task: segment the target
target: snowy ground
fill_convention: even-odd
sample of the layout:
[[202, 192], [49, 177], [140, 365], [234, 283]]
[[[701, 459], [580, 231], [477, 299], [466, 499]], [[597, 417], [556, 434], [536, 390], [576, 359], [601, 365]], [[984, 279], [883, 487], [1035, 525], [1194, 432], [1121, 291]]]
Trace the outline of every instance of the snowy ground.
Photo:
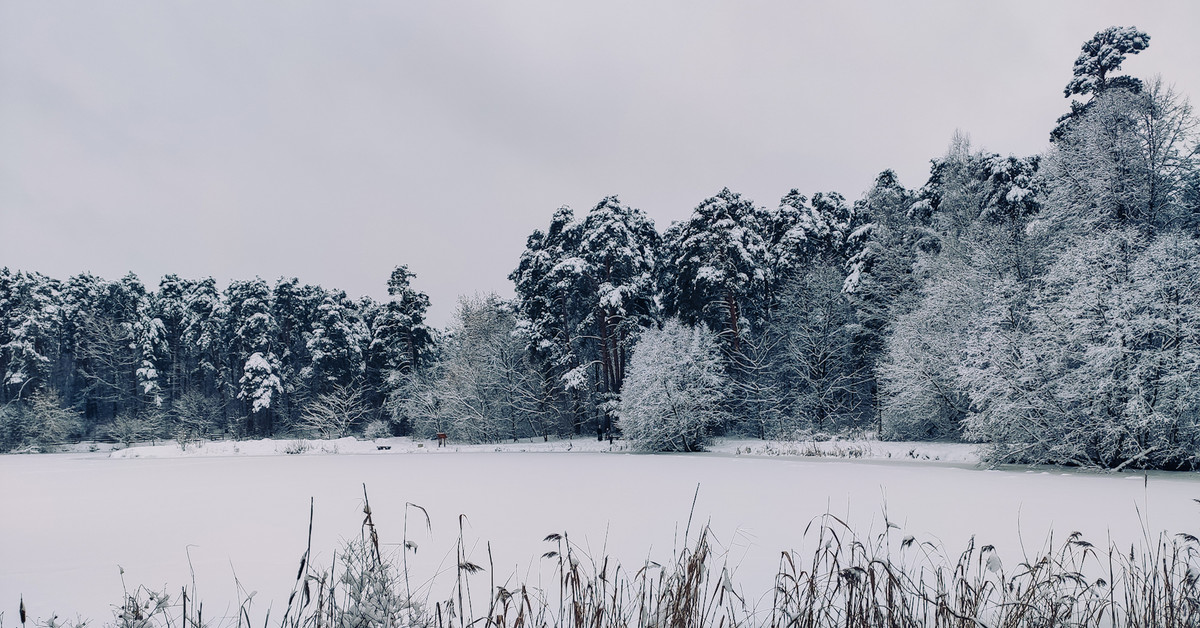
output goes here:
[[[686, 525], [697, 485], [694, 527], [707, 521], [736, 569], [735, 579], [753, 604], [770, 589], [781, 550], [808, 548], [802, 531], [812, 519], [828, 511], [846, 519], [864, 535], [883, 530], [883, 512], [906, 533], [937, 542], [956, 555], [973, 534], [979, 544], [995, 544], [1007, 562], [1040, 549], [1050, 531], [1060, 538], [1077, 529], [1102, 546], [1111, 540], [1126, 547], [1151, 531], [1198, 532], [1200, 474], [1107, 474], [1053, 470], [983, 470], [973, 467], [973, 448], [953, 445], [901, 445], [865, 441], [801, 444], [728, 441], [701, 455], [639, 455], [590, 440], [437, 448], [435, 444], [392, 439], [378, 443], [353, 441], [314, 442], [300, 455], [284, 455], [302, 445], [289, 441], [217, 442], [183, 450], [173, 444], [105, 452], [0, 457], [0, 611], [13, 626], [20, 594], [32, 616], [108, 618], [121, 597], [121, 566], [126, 585], [144, 584], [175, 593], [194, 576], [208, 617], [217, 618], [236, 606], [235, 574], [246, 594], [255, 591], [253, 610], [260, 619], [269, 606], [278, 613], [290, 590], [305, 543], [310, 496], [317, 504], [313, 538], [316, 562], [328, 562], [341, 539], [358, 535], [365, 482], [383, 542], [393, 549], [402, 544], [406, 501], [425, 506], [433, 519], [430, 533], [409, 509], [409, 536], [420, 548], [409, 560], [418, 585], [451, 568], [459, 514], [467, 515], [464, 534], [473, 562], [487, 565], [489, 541], [498, 585], [511, 575], [536, 584], [547, 533], [565, 531], [593, 557], [608, 553], [632, 567], [647, 559], [668, 560]], [[805, 455], [826, 447], [835, 458]]]
[[[468, 452], [591, 452], [630, 453], [630, 447], [622, 441], [609, 442], [586, 438], [570, 440], [557, 439], [546, 441], [538, 439], [496, 444], [466, 444], [452, 443], [439, 448], [434, 441], [417, 441], [407, 438], [394, 438], [371, 440], [345, 438], [330, 441], [299, 439], [286, 440], [228, 441], [203, 442], [182, 447], [171, 441], [156, 445], [142, 445], [110, 452], [113, 458], [168, 458], [185, 457], [348, 454], [367, 454], [386, 455], [402, 453], [437, 454]], [[886, 442], [869, 439], [832, 438], [820, 441], [777, 441], [750, 439], [721, 439], [710, 447], [711, 453], [755, 456], [820, 457], [978, 464], [979, 458], [975, 445], [955, 443], [903, 442]], [[77, 445], [70, 448], [77, 453], [90, 450], [91, 445]]]

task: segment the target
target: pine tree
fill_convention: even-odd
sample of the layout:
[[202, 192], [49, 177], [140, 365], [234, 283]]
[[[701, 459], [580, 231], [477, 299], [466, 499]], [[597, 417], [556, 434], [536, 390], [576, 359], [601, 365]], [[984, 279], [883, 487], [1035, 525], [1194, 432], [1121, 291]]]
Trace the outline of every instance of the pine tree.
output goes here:
[[347, 298], [343, 291], [326, 292], [317, 308], [317, 316], [313, 323], [306, 345], [311, 361], [309, 367], [300, 375], [311, 382], [310, 388], [316, 396], [324, 394], [336, 386], [345, 386], [352, 380], [363, 376], [365, 369], [363, 352], [369, 341], [369, 331], [360, 319], [355, 304]]
[[529, 342], [529, 350], [542, 373], [544, 397], [556, 402], [558, 415], [568, 418], [573, 433], [580, 433], [594, 400], [590, 394], [595, 388], [595, 379], [584, 353], [584, 339], [577, 332], [592, 313], [594, 291], [589, 291], [587, 264], [580, 256], [581, 229], [569, 207], [562, 207], [555, 212], [546, 231], [536, 230], [528, 239], [517, 268], [510, 275], [518, 297], [519, 309], [523, 319], [522, 332]]
[[183, 367], [189, 384], [189, 388], [210, 399], [232, 398], [236, 393], [228, 383], [226, 376], [230, 368], [230, 346], [226, 344], [224, 337], [230, 310], [217, 288], [214, 280], [210, 277], [189, 283], [185, 292], [181, 339]]
[[687, 324], [705, 323], [723, 338], [729, 351], [736, 353], [747, 334], [765, 319], [766, 313], [762, 297], [768, 280], [767, 243], [763, 236], [767, 219], [766, 212], [727, 188], [697, 206], [688, 220], [673, 224], [663, 236], [663, 262], [660, 284], [665, 315], [678, 317]]
[[[639, 210], [623, 206], [616, 196], [604, 199], [589, 212], [580, 227], [580, 259], [585, 263], [579, 280], [587, 285], [583, 289], [591, 293], [591, 312], [583, 320], [575, 335], [589, 340], [591, 359], [599, 362], [601, 372], [596, 382], [597, 392], [602, 398], [613, 397], [619, 392], [624, 379], [629, 351], [642, 330], [657, 321], [658, 309], [655, 299], [655, 254], [658, 243], [658, 236], [651, 221]], [[600, 431], [608, 432], [612, 429], [610, 413], [605, 412], [604, 425], [599, 426]]]
[[[404, 405], [400, 400], [416, 392], [408, 389], [421, 379], [420, 371], [430, 365], [435, 359], [436, 347], [434, 332], [425, 321], [429, 303], [428, 295], [413, 288], [412, 281], [415, 276], [404, 265], [394, 268], [388, 282], [388, 298], [385, 302], [361, 309], [369, 324], [370, 340], [365, 357], [366, 386], [375, 390], [369, 402], [376, 407], [386, 402], [393, 408], [400, 408]], [[412, 427], [407, 413], [393, 411], [393, 419], [400, 434], [407, 434]]]
[[415, 275], [404, 265], [394, 268], [388, 282], [388, 299], [380, 305], [378, 312], [374, 316], [371, 331], [370, 353], [376, 357], [379, 368], [388, 373], [400, 375], [421, 367], [429, 360], [433, 342], [433, 335], [425, 320], [430, 298], [424, 293], [417, 290], [411, 285]]
[[36, 273], [12, 272], [4, 268], [0, 270], [0, 384], [0, 403], [24, 399], [50, 384], [60, 348], [60, 287], [58, 282]]
[[1062, 140], [1076, 120], [1089, 111], [1099, 96], [1114, 88], [1133, 94], [1141, 93], [1143, 85], [1140, 80], [1126, 75], [1110, 77], [1109, 73], [1119, 70], [1127, 55], [1140, 53], [1149, 46], [1150, 36], [1134, 27], [1121, 27], [1113, 26], [1097, 33], [1081, 46], [1081, 53], [1074, 63], [1073, 76], [1064, 89], [1064, 97], [1069, 98], [1074, 95], [1092, 95], [1088, 102], [1071, 101], [1071, 111], [1059, 118], [1057, 126], [1051, 133], [1051, 141], [1056, 142]]
[[233, 369], [229, 371], [231, 389], [238, 391], [235, 397], [245, 404], [247, 422], [246, 433], [269, 435], [273, 429], [273, 405], [283, 393], [283, 383], [279, 376], [280, 364], [273, 340], [278, 337], [277, 323], [271, 315], [270, 304], [271, 289], [261, 279], [231, 282], [225, 293], [225, 302], [228, 309], [227, 330]]

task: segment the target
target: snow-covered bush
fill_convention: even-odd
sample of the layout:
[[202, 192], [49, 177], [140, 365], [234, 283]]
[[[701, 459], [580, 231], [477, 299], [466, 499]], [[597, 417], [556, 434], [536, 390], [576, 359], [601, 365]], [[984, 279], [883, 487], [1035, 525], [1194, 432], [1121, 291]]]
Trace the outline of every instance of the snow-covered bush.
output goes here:
[[151, 411], [137, 414], [127, 412], [117, 416], [108, 427], [107, 432], [110, 437], [128, 446], [138, 442], [149, 440], [158, 436], [162, 428], [162, 417], [159, 413]]
[[[78, 413], [63, 406], [56, 392], [52, 390], [45, 390], [31, 397], [28, 405], [15, 411], [13, 423], [18, 428], [12, 431], [16, 447], [27, 447], [34, 446], [43, 451], [48, 451], [70, 439], [80, 437], [82, 428]], [[13, 412], [15, 408], [10, 408], [8, 412]]]
[[171, 424], [169, 432], [181, 443], [190, 442], [218, 435], [225, 431], [227, 427], [219, 398], [192, 391], [184, 394], [173, 403], [168, 413], [168, 418]]
[[368, 424], [364, 430], [364, 437], [372, 440], [380, 438], [385, 438], [391, 436], [392, 431], [389, 425], [385, 420], [377, 419]]
[[433, 624], [420, 605], [410, 600], [403, 592], [401, 574], [390, 561], [382, 559], [367, 540], [349, 541], [340, 554], [341, 568], [337, 583], [344, 598], [337, 608], [336, 626], [378, 626], [413, 627]]
[[705, 326], [690, 327], [672, 318], [660, 329], [647, 330], [634, 351], [618, 407], [619, 425], [625, 436], [636, 447], [652, 451], [699, 451], [708, 442], [712, 428], [725, 418], [721, 405], [727, 384], [717, 339]]
[[301, 439], [295, 439], [288, 442], [284, 447], [283, 452], [288, 455], [295, 455], [302, 454], [312, 449], [312, 445], [307, 440]]

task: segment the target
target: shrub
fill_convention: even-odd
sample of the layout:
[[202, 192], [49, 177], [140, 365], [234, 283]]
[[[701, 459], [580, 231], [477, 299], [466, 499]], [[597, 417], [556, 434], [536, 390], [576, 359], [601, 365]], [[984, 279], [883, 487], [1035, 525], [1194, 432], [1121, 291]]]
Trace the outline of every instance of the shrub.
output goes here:
[[390, 425], [386, 421], [378, 419], [369, 423], [364, 430], [364, 437], [372, 440], [380, 438], [385, 438], [391, 436], [392, 432]]
[[661, 330], [651, 329], [646, 332], [634, 351], [618, 407], [619, 426], [628, 440], [638, 448], [653, 451], [700, 451], [707, 444], [713, 427], [721, 422], [724, 416], [721, 406], [727, 381], [723, 369], [717, 337], [704, 327], [689, 327], [676, 320], [668, 320]]

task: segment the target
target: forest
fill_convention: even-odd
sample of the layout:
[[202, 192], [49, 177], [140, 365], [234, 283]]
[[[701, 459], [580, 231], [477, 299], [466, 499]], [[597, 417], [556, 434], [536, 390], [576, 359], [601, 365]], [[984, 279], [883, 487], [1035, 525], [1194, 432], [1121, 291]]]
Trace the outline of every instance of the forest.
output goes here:
[[647, 214], [610, 195], [582, 214], [562, 206], [530, 237], [510, 276], [516, 297], [465, 296], [445, 330], [427, 323], [428, 297], [416, 289], [407, 265], [393, 269], [382, 302], [286, 278], [237, 280], [222, 288], [211, 278], [163, 277], [154, 289], [132, 274], [111, 280], [84, 273], [63, 280], [30, 271], [0, 269], [0, 451], [33, 451], [80, 439], [179, 440], [283, 436], [406, 435], [483, 442], [554, 436], [622, 438], [654, 451], [695, 451], [722, 434], [785, 439], [862, 432], [893, 440], [956, 440], [981, 443], [990, 463], [1038, 463], [1115, 468], [1200, 469], [1200, 128], [1190, 103], [1163, 78], [1139, 79], [1119, 73], [1125, 57], [1148, 50], [1150, 36], [1132, 27], [1111, 27], [1084, 43], [1065, 91], [1068, 112], [1048, 122], [1049, 145], [1040, 155], [1005, 156], [980, 150], [959, 132], [918, 188], [905, 187], [891, 170], [880, 173], [857, 201], [832, 191], [792, 192], [767, 207], [726, 188], [699, 202], [688, 218], [659, 230]]

